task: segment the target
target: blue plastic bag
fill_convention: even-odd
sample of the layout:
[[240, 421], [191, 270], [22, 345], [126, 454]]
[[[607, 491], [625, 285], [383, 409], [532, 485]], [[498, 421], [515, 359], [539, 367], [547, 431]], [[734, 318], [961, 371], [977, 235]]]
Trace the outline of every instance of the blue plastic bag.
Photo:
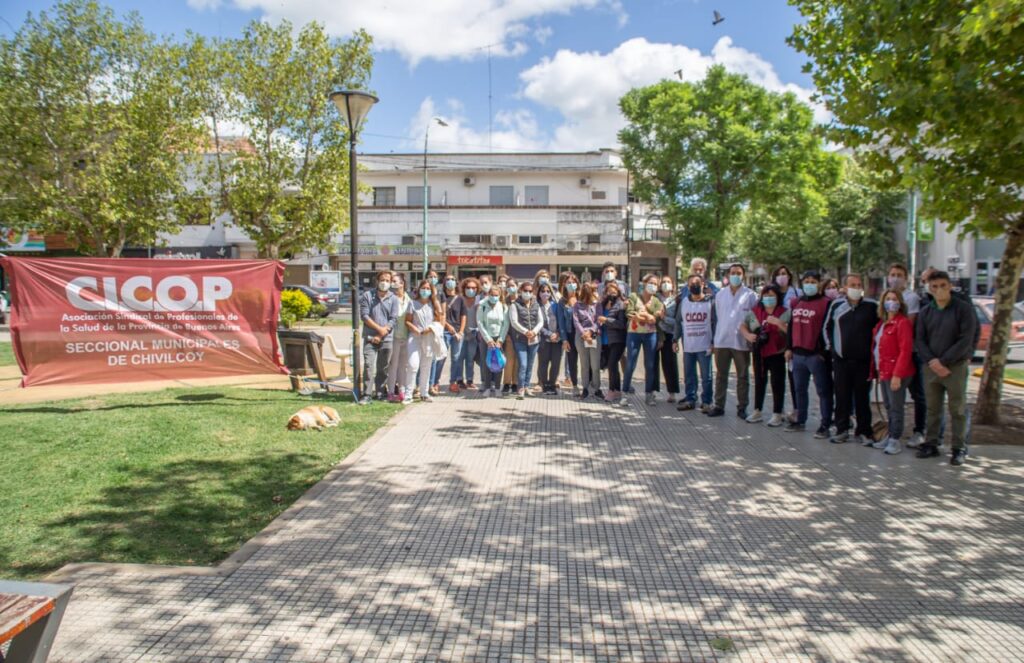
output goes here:
[[486, 364], [491, 372], [499, 372], [506, 366], [506, 359], [500, 348], [489, 348], [486, 357]]

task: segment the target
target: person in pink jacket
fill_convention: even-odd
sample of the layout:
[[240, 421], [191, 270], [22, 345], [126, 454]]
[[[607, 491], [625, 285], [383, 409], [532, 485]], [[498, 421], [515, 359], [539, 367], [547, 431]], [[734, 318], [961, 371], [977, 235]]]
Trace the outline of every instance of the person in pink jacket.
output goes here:
[[878, 380], [887, 412], [888, 424], [887, 437], [871, 445], [875, 448], [884, 449], [885, 454], [899, 454], [902, 450], [901, 438], [903, 433], [905, 405], [908, 385], [915, 372], [913, 358], [914, 331], [907, 314], [906, 305], [900, 292], [891, 288], [884, 292], [879, 304], [879, 322], [874, 329], [872, 336], [872, 376]]

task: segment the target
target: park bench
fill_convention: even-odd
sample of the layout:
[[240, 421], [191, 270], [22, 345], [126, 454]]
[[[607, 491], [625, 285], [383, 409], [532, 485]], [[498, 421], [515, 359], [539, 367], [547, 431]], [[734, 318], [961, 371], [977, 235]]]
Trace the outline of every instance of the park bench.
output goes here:
[[7, 663], [43, 663], [47, 660], [64, 612], [72, 592], [72, 586], [8, 581], [0, 581], [0, 646], [11, 643], [5, 659], [0, 652], [0, 661]]

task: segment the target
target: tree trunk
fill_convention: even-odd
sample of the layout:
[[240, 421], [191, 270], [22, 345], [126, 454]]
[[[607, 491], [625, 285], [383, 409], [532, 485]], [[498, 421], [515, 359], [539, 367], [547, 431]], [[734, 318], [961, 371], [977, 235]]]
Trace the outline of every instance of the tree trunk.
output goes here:
[[1024, 214], [1020, 214], [1007, 233], [1005, 247], [996, 281], [995, 308], [991, 335], [988, 344], [974, 417], [976, 423], [997, 426], [1000, 422], [999, 412], [1012, 318], [1018, 286], [1024, 264]]
[[279, 259], [279, 254], [280, 252], [278, 243], [268, 243], [263, 246], [258, 255], [261, 258], [275, 260]]

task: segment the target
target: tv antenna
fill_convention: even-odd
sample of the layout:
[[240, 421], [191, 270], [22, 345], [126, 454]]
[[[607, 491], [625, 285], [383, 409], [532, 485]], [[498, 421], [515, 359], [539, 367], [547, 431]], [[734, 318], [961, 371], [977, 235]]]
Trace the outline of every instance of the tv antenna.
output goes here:
[[500, 45], [504, 42], [497, 42], [480, 47], [473, 50], [482, 50], [486, 49], [487, 53], [488, 89], [488, 151], [493, 153], [493, 98], [492, 75], [492, 48]]

